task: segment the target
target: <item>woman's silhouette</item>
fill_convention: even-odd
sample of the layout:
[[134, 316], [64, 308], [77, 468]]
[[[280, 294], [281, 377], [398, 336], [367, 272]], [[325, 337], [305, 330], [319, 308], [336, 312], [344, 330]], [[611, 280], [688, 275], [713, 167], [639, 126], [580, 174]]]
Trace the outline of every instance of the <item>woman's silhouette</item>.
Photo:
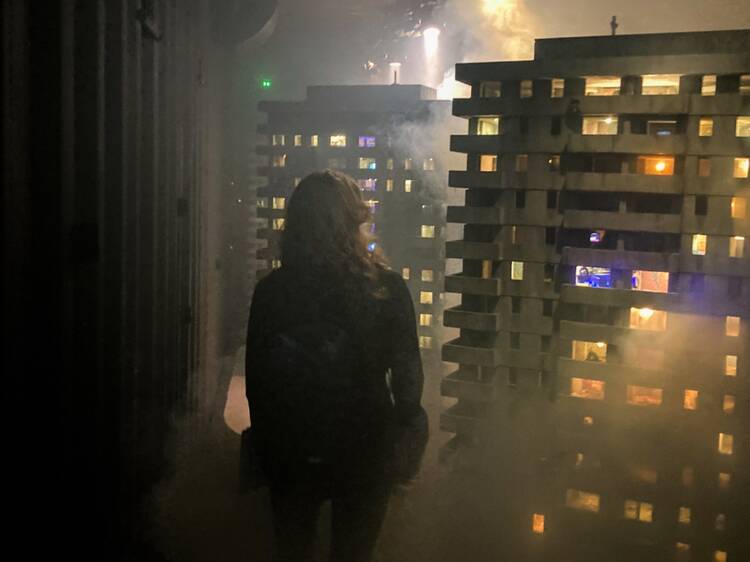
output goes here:
[[276, 538], [276, 560], [285, 561], [312, 560], [319, 508], [327, 498], [332, 502], [331, 561], [369, 561], [387, 508], [389, 496], [396, 479], [413, 476], [417, 463], [394, 463], [394, 450], [403, 443], [408, 428], [424, 414], [420, 404], [423, 380], [412, 299], [403, 279], [388, 269], [363, 227], [372, 219], [355, 181], [340, 172], [326, 171], [307, 176], [297, 186], [288, 203], [281, 248], [282, 266], [257, 283], [250, 310], [246, 358], [247, 396], [251, 413], [254, 447], [269, 483]]

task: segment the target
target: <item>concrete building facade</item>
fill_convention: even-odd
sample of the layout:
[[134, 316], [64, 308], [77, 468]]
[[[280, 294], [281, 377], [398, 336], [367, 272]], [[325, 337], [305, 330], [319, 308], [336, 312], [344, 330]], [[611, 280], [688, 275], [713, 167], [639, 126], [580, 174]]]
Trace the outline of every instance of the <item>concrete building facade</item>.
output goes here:
[[463, 238], [447, 242], [446, 256], [463, 260], [462, 273], [445, 277], [445, 291], [461, 294], [461, 305], [444, 312], [445, 325], [460, 329], [460, 337], [443, 345], [442, 358], [458, 366], [443, 382], [442, 394], [457, 401], [441, 415], [441, 428], [456, 434], [443, 452], [485, 467], [506, 489], [508, 548], [524, 560], [686, 560], [710, 562], [749, 560], [742, 530], [750, 493], [750, 414], [750, 179], [750, 30], [537, 40], [533, 61], [458, 64], [456, 79], [471, 86], [471, 99], [454, 99], [453, 114], [468, 120], [468, 134], [452, 136], [451, 149], [467, 156], [466, 170], [450, 171], [449, 186], [465, 190], [465, 205], [447, 208], [447, 221], [463, 225]]

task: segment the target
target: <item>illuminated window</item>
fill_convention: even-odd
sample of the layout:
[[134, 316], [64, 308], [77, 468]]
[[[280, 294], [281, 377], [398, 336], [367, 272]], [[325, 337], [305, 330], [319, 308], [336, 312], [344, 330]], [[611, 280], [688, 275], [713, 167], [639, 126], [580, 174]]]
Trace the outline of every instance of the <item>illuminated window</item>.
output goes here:
[[272, 167], [285, 167], [286, 165], [286, 154], [278, 154], [272, 156]]
[[669, 272], [637, 270], [632, 273], [632, 286], [633, 290], [663, 293], [667, 293], [669, 286]]
[[656, 331], [665, 331], [667, 322], [667, 312], [662, 310], [655, 310], [647, 307], [641, 308], [631, 307], [630, 312], [630, 328], [636, 329]]
[[716, 518], [715, 519], [715, 529], [721, 531], [725, 530], [726, 526], [726, 515], [724, 514], [717, 514]]
[[720, 454], [729, 455], [733, 455], [733, 435], [725, 433], [719, 433], [718, 442], [718, 451]]
[[552, 172], [556, 172], [560, 171], [560, 165], [561, 159], [560, 155], [551, 155], [548, 160], [548, 171]]
[[741, 179], [744, 178], [748, 178], [748, 175], [750, 167], [750, 158], [734, 158], [733, 177]]
[[522, 80], [520, 84], [520, 98], [531, 98], [533, 95], [533, 80]]
[[607, 352], [607, 344], [604, 342], [597, 342], [573, 340], [572, 345], [572, 359], [579, 361], [606, 362]]
[[406, 158], [404, 161], [404, 170], [412, 170], [413, 166], [413, 159], [411, 158]]
[[272, 259], [271, 262], [271, 266], [273, 269], [277, 269], [281, 267], [282, 263], [281, 260], [277, 259]]
[[[678, 554], [678, 557], [682, 557], [686, 555], [690, 552], [690, 545], [687, 543], [681, 542], [677, 542], [675, 546], [676, 550]], [[684, 558], [679, 558], [680, 560], [684, 560]]]
[[694, 234], [692, 238], [692, 255], [706, 255], [707, 245], [707, 236], [704, 234]]
[[739, 94], [743, 95], [750, 95], [750, 74], [744, 74], [740, 76]]
[[639, 156], [637, 164], [639, 173], [649, 175], [674, 175], [674, 157], [664, 156]]
[[735, 409], [735, 395], [724, 395], [722, 405], [723, 412], [727, 414], [733, 414]]
[[532, 531], [537, 534], [544, 534], [545, 516], [541, 514], [534, 513], [532, 517]]
[[710, 158], [706, 157], [698, 157], [698, 177], [709, 177], [711, 174], [711, 162]]
[[274, 218], [272, 221], [272, 229], [277, 231], [285, 229], [284, 228], [285, 222], [285, 218]]
[[424, 327], [428, 327], [432, 325], [432, 314], [424, 313], [423, 313], [419, 315], [419, 325]]
[[582, 424], [585, 426], [592, 426], [594, 422], [594, 420], [592, 416], [584, 416], [582, 419]]
[[600, 504], [600, 497], [598, 494], [572, 489], [568, 489], [566, 492], [566, 506], [575, 509], [593, 512], [599, 512]]
[[488, 279], [492, 277], [493, 262], [490, 260], [482, 260], [482, 269], [481, 278]]
[[434, 238], [435, 236], [435, 226], [433, 225], [421, 225], [421, 237], [424, 238]]
[[310, 145], [311, 147], [315, 147], [319, 146], [319, 135], [311, 135], [310, 140]]
[[413, 180], [409, 179], [404, 180], [404, 192], [409, 193], [412, 191]]
[[653, 522], [653, 506], [651, 503], [632, 500], [626, 500], [624, 503], [624, 518], [631, 520], [637, 520], [643, 522]]
[[435, 163], [434, 158], [428, 158], [423, 161], [423, 170], [427, 171], [431, 171], [435, 170]]
[[699, 120], [699, 137], [709, 137], [713, 135], [713, 118], [709, 117], [701, 117]]
[[423, 304], [432, 304], [433, 302], [433, 293], [428, 291], [421, 291], [420, 294], [420, 303]]
[[718, 475], [718, 485], [719, 489], [724, 490], [729, 489], [731, 482], [731, 473], [721, 472]]
[[329, 145], [333, 147], [346, 147], [347, 143], [347, 138], [345, 134], [335, 134], [330, 136]]
[[526, 172], [528, 168], [528, 154], [517, 154], [515, 160], [515, 172]]
[[576, 266], [575, 275], [575, 286], [585, 286], [597, 288], [608, 288], [612, 286], [611, 269], [607, 268], [590, 266]]
[[675, 95], [679, 93], [680, 76], [673, 74], [655, 74], [653, 75], [644, 75], [642, 78], [642, 95]]
[[697, 410], [699, 393], [697, 390], [687, 389], [684, 392], [683, 404], [683, 408], [687, 410]]
[[689, 487], [694, 484], [695, 476], [695, 472], [693, 467], [683, 467], [681, 475], [681, 481], [683, 486]]
[[405, 280], [409, 280], [410, 278], [410, 268], [406, 267], [403, 267], [402, 270], [402, 278]]
[[744, 240], [745, 240], [743, 236], [734, 236], [729, 238], [729, 257], [739, 258], [743, 257], [744, 253]]
[[358, 146], [361, 148], [372, 148], [376, 146], [376, 140], [375, 136], [358, 136]]
[[560, 98], [564, 97], [564, 89], [565, 83], [564, 79], [558, 78], [554, 78], [551, 82], [551, 98]]
[[716, 94], [716, 89], [717, 79], [716, 75], [703, 75], [701, 83], [701, 95], [706, 96], [712, 96]]
[[259, 208], [268, 208], [268, 199], [263, 197], [259, 197], [256, 202], [256, 206]]
[[419, 336], [419, 347], [425, 349], [431, 349], [432, 347], [432, 337], [428, 336]]
[[691, 520], [691, 509], [687, 507], [681, 506], [683, 507], [679, 507], [678, 514], [678, 522], [681, 524], [690, 524]]
[[731, 217], [738, 219], [742, 219], [746, 218], [747, 212], [747, 202], [746, 198], [742, 197], [732, 197], [730, 205]]
[[614, 76], [590, 76], [585, 78], [585, 96], [611, 96], [620, 94], [621, 78]]
[[627, 385], [627, 398], [626, 400], [628, 404], [642, 406], [656, 406], [661, 405], [663, 392], [661, 388], [656, 388], [632, 385]]
[[377, 186], [377, 178], [362, 178], [357, 180], [357, 183], [361, 191], [367, 191], [371, 192], [376, 190]]
[[740, 332], [740, 317], [736, 316], [726, 316], [725, 323], [725, 335], [734, 337], [739, 336]]
[[480, 97], [487, 98], [496, 98], [501, 97], [501, 82], [495, 81], [488, 81], [486, 82], [481, 82], [480, 87]]
[[516, 225], [509, 227], [511, 228], [510, 233], [511, 231], [511, 244], [515, 245], [518, 244], [518, 234], [517, 236], [518, 230]]
[[480, 156], [479, 167], [480, 171], [485, 172], [492, 172], [497, 171], [497, 163], [498, 159], [497, 155], [482, 154]]
[[302, 146], [303, 139], [301, 134], [296, 134], [295, 133], [293, 143], [294, 141], [294, 146], [297, 147]]
[[388, 158], [386, 164], [387, 171], [388, 170], [393, 170], [394, 168], [394, 159], [392, 158]]
[[570, 379], [570, 396], [587, 399], [598, 400], [603, 400], [605, 396], [605, 382], [599, 380], [574, 377]]
[[300, 177], [294, 177], [293, 180], [292, 185], [293, 183], [293, 187], [297, 187], [299, 184], [302, 178]]
[[344, 170], [347, 166], [347, 162], [346, 158], [342, 157], [336, 157], [327, 159], [328, 168], [335, 170]]
[[363, 157], [359, 157], [358, 162], [358, 168], [365, 170], [375, 170], [377, 167], [377, 162], [375, 158]]
[[380, 203], [378, 200], [374, 200], [368, 199], [369, 200], [364, 200], [365, 205], [368, 207], [373, 215], [378, 211]]
[[421, 272], [421, 280], [424, 282], [433, 282], [434, 280], [434, 271], [431, 269], [423, 269]]
[[476, 135], [496, 135], [500, 133], [500, 116], [485, 116], [477, 119]]
[[524, 272], [524, 263], [519, 261], [511, 261], [511, 279], [518, 281], [523, 280]]
[[750, 116], [738, 116], [736, 120], [736, 137], [750, 137]]
[[272, 208], [276, 210], [281, 210], [285, 209], [285, 197], [273, 197], [272, 200]]
[[733, 377], [737, 375], [737, 367], [738, 359], [737, 355], [725, 355], [725, 375], [728, 376], [733, 376]]
[[391, 192], [393, 191], [394, 183], [393, 179], [386, 179], [386, 191]]
[[587, 115], [583, 116], [583, 121], [582, 134], [587, 135], [616, 135], [618, 130], [618, 115], [610, 114], [608, 115]]
[[275, 146], [284, 146], [285, 144], [285, 135], [281, 134], [273, 134], [272, 137], [272, 145]]

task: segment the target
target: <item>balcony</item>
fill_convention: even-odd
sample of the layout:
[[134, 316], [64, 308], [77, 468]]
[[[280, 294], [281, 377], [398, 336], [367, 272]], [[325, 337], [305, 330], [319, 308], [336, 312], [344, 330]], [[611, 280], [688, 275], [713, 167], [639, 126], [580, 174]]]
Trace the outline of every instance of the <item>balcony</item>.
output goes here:
[[453, 206], [447, 206], [447, 222], [454, 223], [487, 224], [494, 225], [501, 224], [502, 220], [502, 209], [499, 207], [475, 207]]
[[464, 436], [475, 436], [481, 423], [486, 415], [485, 409], [478, 404], [474, 404], [470, 405], [459, 402], [441, 414], [440, 421], [440, 429], [445, 432], [454, 433]]
[[465, 373], [458, 369], [441, 380], [441, 395], [447, 397], [452, 397], [471, 402], [492, 402], [495, 397], [495, 389], [493, 384], [488, 382], [481, 382], [477, 381], [474, 375]]
[[460, 328], [481, 331], [487, 331], [496, 332], [500, 330], [501, 322], [500, 314], [498, 313], [465, 311], [460, 307], [455, 307], [444, 310], [444, 325], [448, 327]]
[[500, 351], [493, 347], [480, 347], [468, 344], [459, 337], [444, 344], [442, 350], [442, 357], [443, 361], [471, 365], [489, 366], [493, 367], [500, 364]]
[[636, 174], [600, 173], [566, 172], [564, 176], [566, 189], [572, 189], [590, 191], [629, 192], [680, 194], [684, 192], [684, 177], [677, 175], [667, 176]]
[[665, 293], [609, 288], [595, 288], [582, 286], [564, 285], [561, 290], [560, 297], [560, 302], [579, 304], [588, 304], [612, 307], [625, 308], [636, 307], [640, 308], [645, 307], [663, 310], [674, 309], [679, 306], [681, 298], [678, 293]]
[[673, 375], [663, 369], [649, 370], [618, 362], [577, 361], [567, 357], [557, 357], [557, 376], [568, 378], [573, 377], [581, 377], [607, 381], [616, 381], [620, 385], [627, 383], [653, 387], [663, 387]]
[[497, 278], [487, 278], [472, 277], [460, 274], [446, 276], [445, 281], [445, 288], [446, 292], [494, 296], [499, 296], [501, 293], [501, 280]]
[[489, 188], [498, 189], [502, 187], [502, 174], [498, 172], [462, 171], [449, 171], [449, 186], [454, 187]]
[[642, 269], [654, 271], [661, 271], [676, 272], [680, 270], [680, 255], [676, 253], [664, 253], [617, 250], [608, 250], [585, 248], [565, 247], [562, 251], [561, 263], [572, 265], [592, 265], [617, 269]]
[[461, 240], [447, 241], [445, 247], [447, 259], [448, 258], [487, 260], [500, 260], [502, 257], [502, 248], [500, 244], [489, 242], [469, 242]]
[[667, 331], [655, 331], [634, 329], [624, 326], [617, 326], [587, 322], [582, 322], [563, 320], [560, 323], [560, 337], [588, 341], [603, 341], [619, 345], [628, 344], [633, 345], [637, 344], [652, 348], [664, 346]]
[[627, 213], [581, 210], [565, 210], [563, 216], [563, 224], [566, 228], [595, 229], [599, 228], [624, 231], [670, 233], [681, 233], [681, 218], [679, 214], [635, 213]]

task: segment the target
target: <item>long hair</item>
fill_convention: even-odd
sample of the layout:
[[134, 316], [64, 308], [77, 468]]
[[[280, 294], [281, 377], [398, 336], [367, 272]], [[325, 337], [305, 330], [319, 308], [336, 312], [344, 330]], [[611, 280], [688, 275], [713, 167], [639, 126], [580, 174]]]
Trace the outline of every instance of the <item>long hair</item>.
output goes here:
[[281, 245], [281, 257], [283, 265], [301, 273], [316, 274], [330, 272], [362, 280], [375, 292], [379, 269], [386, 266], [385, 260], [373, 238], [364, 233], [361, 227], [372, 219], [370, 211], [364, 202], [358, 186], [350, 176], [336, 171], [326, 170], [308, 175], [298, 184], [288, 203]]

